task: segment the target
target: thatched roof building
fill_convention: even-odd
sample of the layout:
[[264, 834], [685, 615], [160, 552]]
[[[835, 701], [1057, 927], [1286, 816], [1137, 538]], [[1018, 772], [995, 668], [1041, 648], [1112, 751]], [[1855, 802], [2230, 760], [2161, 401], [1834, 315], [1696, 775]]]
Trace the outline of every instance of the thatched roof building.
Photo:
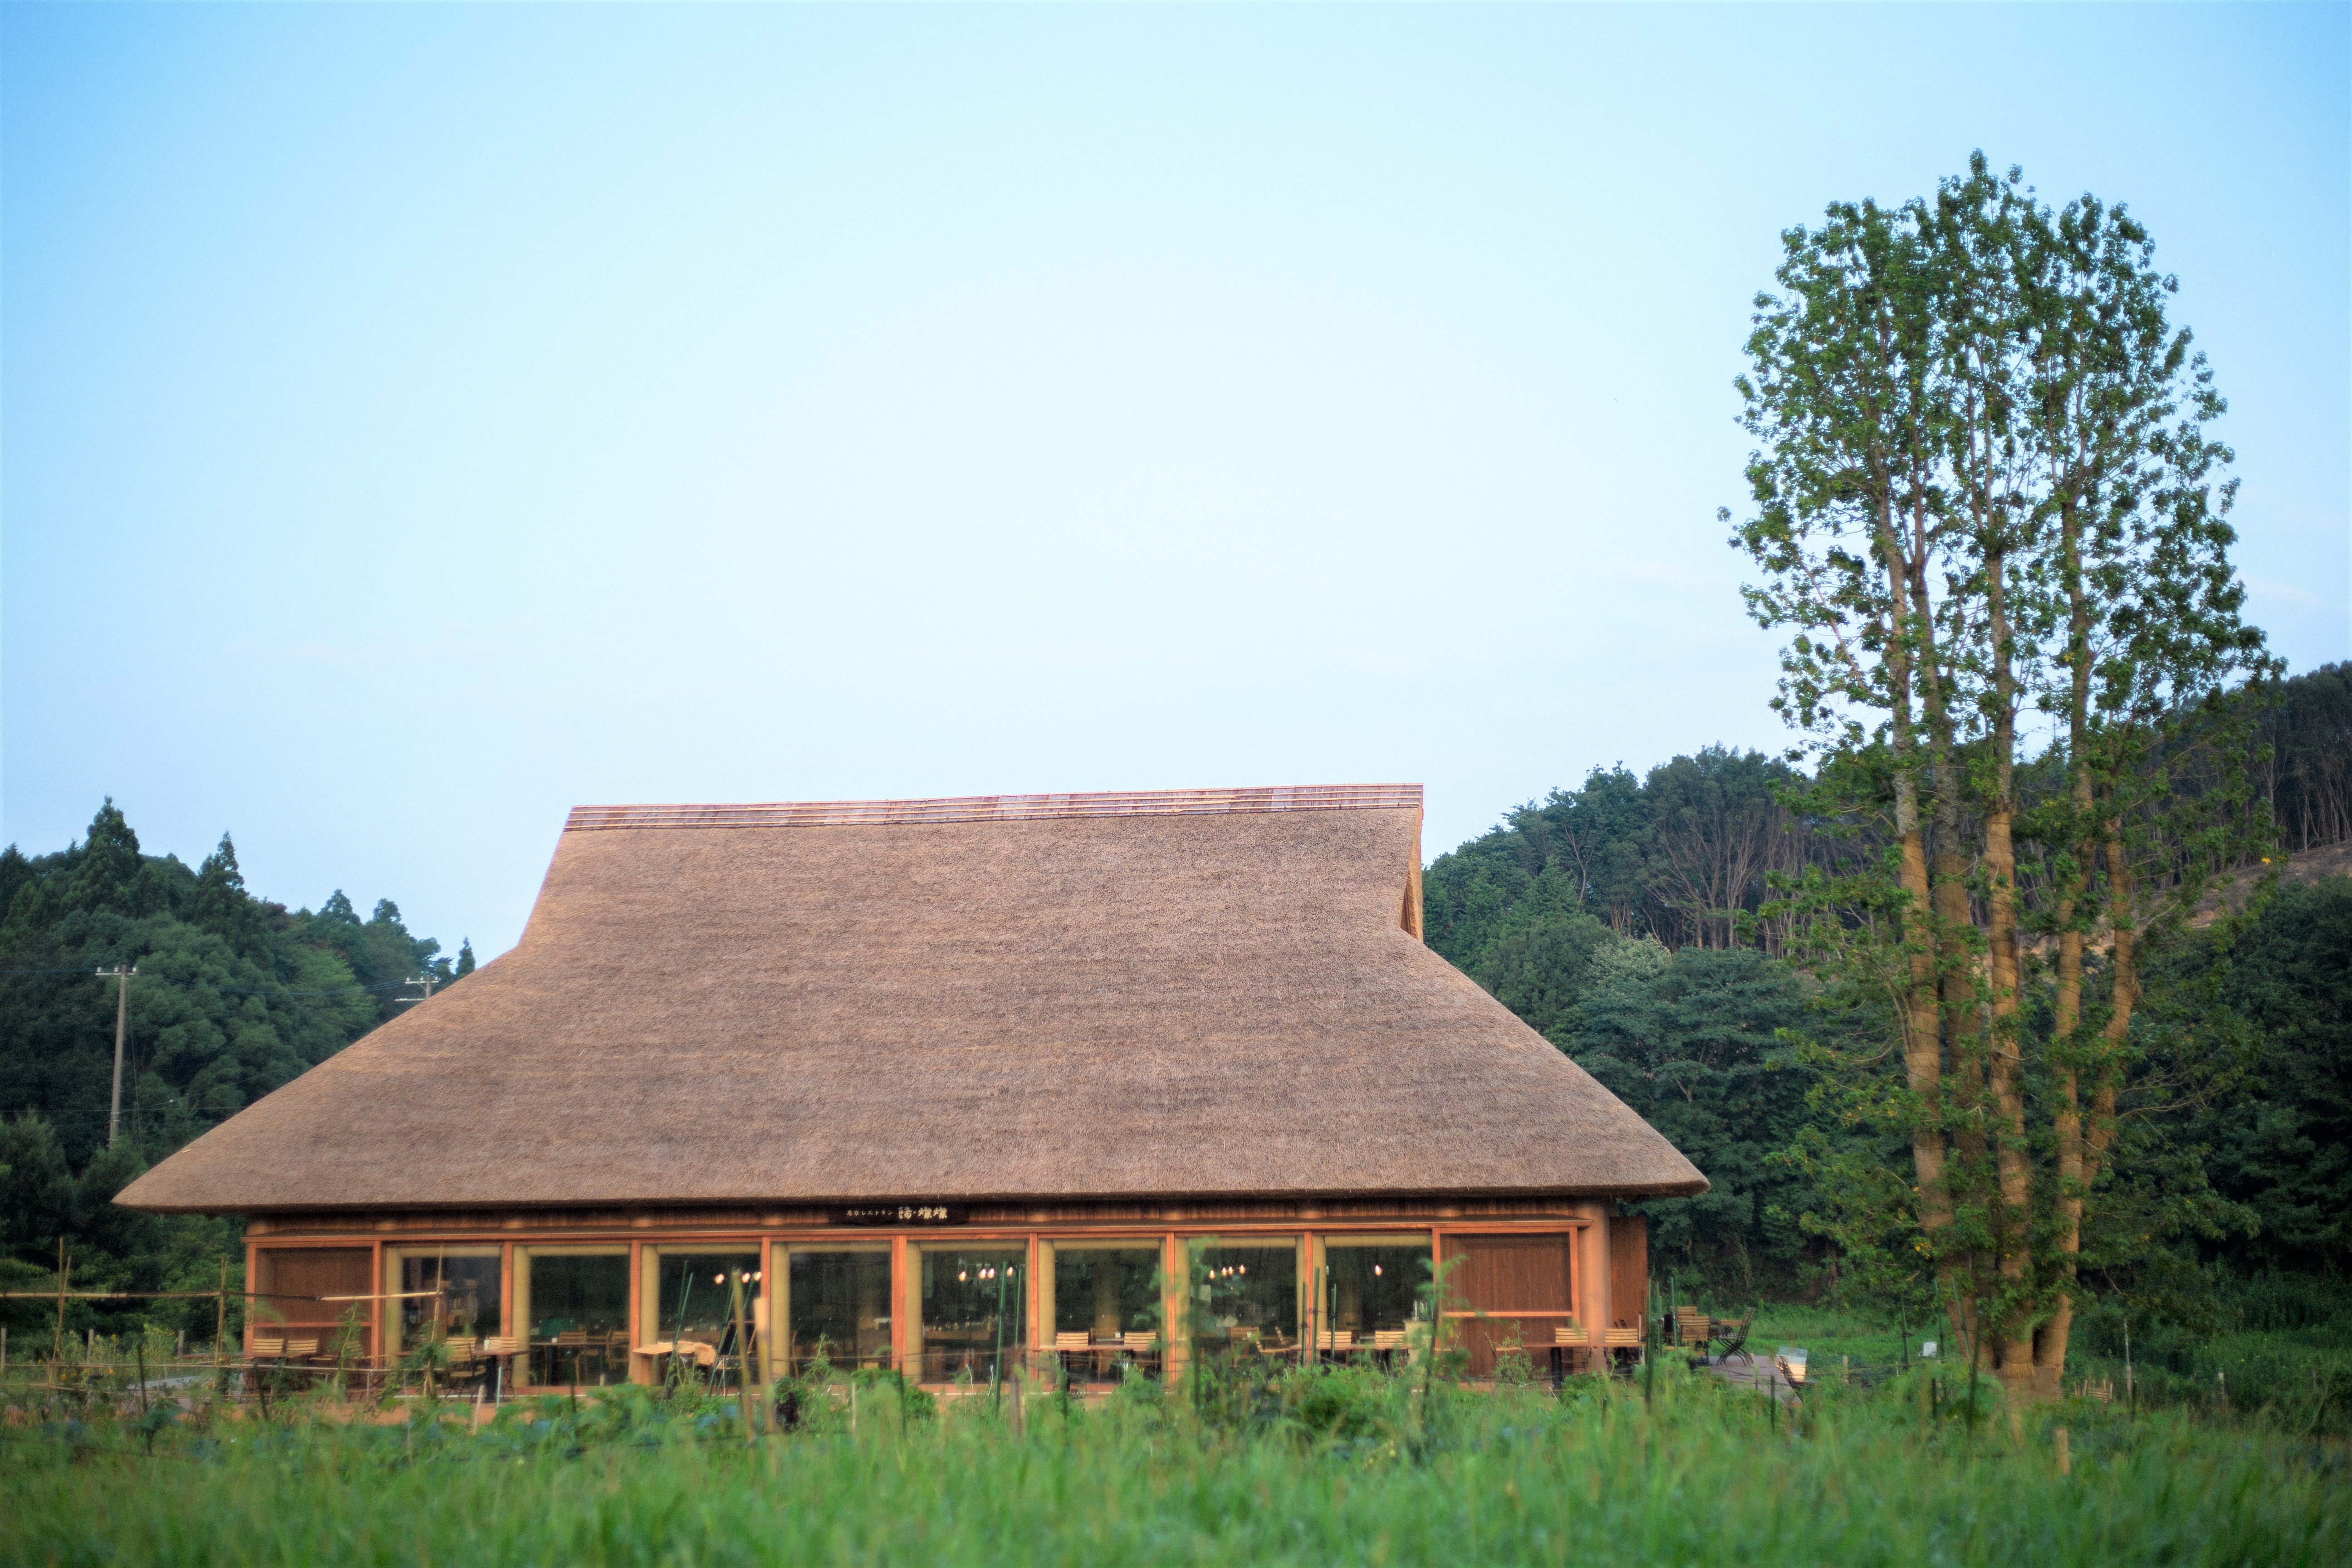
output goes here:
[[[1644, 1231], [1613, 1200], [1704, 1191], [1702, 1175], [1639, 1117], [1420, 941], [1420, 787], [1382, 785], [794, 805], [581, 807], [573, 812], [519, 946], [207, 1133], [130, 1185], [116, 1201], [142, 1209], [245, 1213], [257, 1357], [343, 1342], [361, 1321], [376, 1367], [400, 1377], [404, 1345], [445, 1341], [451, 1370], [495, 1391], [670, 1376], [682, 1358], [723, 1376], [746, 1340], [769, 1368], [856, 1361], [945, 1385], [1033, 1355], [1074, 1378], [1159, 1375], [1207, 1343], [1244, 1355], [1381, 1359], [1455, 1334], [1481, 1369], [1519, 1351], [1586, 1364], [1635, 1344], [1647, 1270]], [[758, 1298], [732, 1320], [717, 1280]]]
[[1622, 1103], [1419, 940], [1420, 786], [1387, 785], [729, 806], [580, 807], [572, 815], [520, 946], [215, 1129], [136, 1181], [119, 1200], [136, 1208], [207, 1212], [844, 1203], [912, 1194], [950, 1200], [1502, 1194], [1628, 1196], [1704, 1191], [1700, 1173]]

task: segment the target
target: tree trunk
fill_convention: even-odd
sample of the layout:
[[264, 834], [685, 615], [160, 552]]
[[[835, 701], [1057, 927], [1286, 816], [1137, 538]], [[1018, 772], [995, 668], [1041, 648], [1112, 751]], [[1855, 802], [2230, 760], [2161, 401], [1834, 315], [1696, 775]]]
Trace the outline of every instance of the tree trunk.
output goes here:
[[2060, 1286], [2049, 1321], [2037, 1339], [2034, 1362], [2035, 1394], [2044, 1400], [2059, 1398], [2073, 1311], [2089, 1176], [2079, 1104], [2084, 944], [2080, 921], [2095, 848], [2088, 836], [2093, 812], [2088, 702], [2091, 678], [2090, 613], [2082, 578], [2080, 509], [2069, 499], [2061, 509], [2061, 569], [2068, 602], [2068, 763], [2072, 814], [2067, 826], [2075, 847], [2063, 865], [2055, 901], [2058, 932], [2053, 1021], [2053, 1126], [2060, 1226], [2058, 1239]]
[[1881, 492], [1879, 545], [1888, 579], [1893, 635], [1887, 640], [1896, 826], [1900, 847], [1900, 882], [1906, 900], [1902, 932], [1908, 969], [1902, 1014], [1906, 1084], [1918, 1104], [1912, 1137], [1920, 1226], [1931, 1241], [1952, 1222], [1952, 1207], [1946, 1182], [1946, 1144], [1942, 1123], [1942, 1056], [1936, 991], [1937, 949], [1925, 829], [1918, 793], [1918, 764], [1908, 631], [1913, 614], [1909, 585], [1913, 568], [1894, 525], [1891, 498]]
[[1997, 1123], [2000, 1271], [2010, 1301], [2003, 1312], [2003, 1331], [1995, 1342], [1995, 1370], [2014, 1399], [2031, 1398], [2034, 1381], [2033, 1315], [2022, 1300], [2032, 1290], [2032, 1173], [2026, 1139], [2019, 1025], [2021, 984], [2015, 889], [2014, 816], [2014, 763], [2016, 689], [2003, 552], [1996, 547], [1986, 552], [1986, 586], [1992, 647], [1993, 722], [1993, 787], [1987, 806], [1984, 850], [1990, 1025], [1985, 1047], [1988, 1083]]
[[[1936, 659], [1931, 622], [1924, 613], [1919, 618], [1923, 647], [1919, 660], [1932, 812], [1930, 893], [1939, 1034], [1949, 1053], [1944, 1096], [1947, 1110], [1957, 1109], [1964, 1117], [1974, 1109], [1982, 1090], [1981, 1029], [1976, 1019], [1978, 982], [1966, 933], [1974, 930], [1967, 881], [1970, 858], [1965, 853], [1960, 813], [1961, 782], [1949, 704]], [[1957, 1185], [1964, 1187], [1977, 1180], [1986, 1150], [1983, 1134], [1965, 1122], [1947, 1141], [1946, 1189], [1953, 1223], [1961, 1217], [1950, 1157], [1959, 1160]], [[1973, 1289], [1953, 1296], [1956, 1328], [1976, 1321]], [[1976, 1257], [1954, 1258], [1938, 1253], [1939, 1273], [1977, 1275]], [[1910, 586], [1916, 603], [1926, 605], [1925, 583], [1916, 578]]]

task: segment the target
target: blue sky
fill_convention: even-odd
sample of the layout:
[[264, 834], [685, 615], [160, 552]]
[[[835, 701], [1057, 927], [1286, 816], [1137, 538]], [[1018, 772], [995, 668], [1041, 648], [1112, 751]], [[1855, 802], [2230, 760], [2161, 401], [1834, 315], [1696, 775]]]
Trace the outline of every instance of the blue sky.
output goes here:
[[416, 930], [493, 953], [517, 938], [566, 808], [575, 802], [822, 798], [1274, 783], [1423, 780], [1432, 855], [1596, 764], [1647, 765], [1710, 742], [1777, 748], [1771, 639], [1745, 624], [1715, 508], [1742, 501], [1732, 375], [1781, 230], [1838, 198], [1919, 195], [1979, 146], [2058, 199], [2088, 188], [2144, 217], [2229, 397], [2252, 613], [2297, 669], [2350, 654], [2352, 70], [2345, 5], [1196, 8], [6, 6], [0, 21], [0, 838], [58, 848], [114, 794], [151, 849], [196, 858], [230, 827], [256, 890], [295, 903], [394, 897]]

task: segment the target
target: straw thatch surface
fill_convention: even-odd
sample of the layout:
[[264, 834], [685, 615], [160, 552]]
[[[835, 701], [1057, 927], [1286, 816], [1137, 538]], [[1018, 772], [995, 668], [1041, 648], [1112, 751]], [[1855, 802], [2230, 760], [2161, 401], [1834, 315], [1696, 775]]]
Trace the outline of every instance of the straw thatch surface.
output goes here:
[[[1106, 797], [1110, 815], [1086, 814], [1083, 796], [1024, 797], [1055, 809], [936, 801], [929, 816], [819, 826], [724, 826], [731, 810], [787, 821], [794, 808], [602, 808], [564, 834], [520, 946], [215, 1129], [134, 1183], [118, 1200], [135, 1207], [216, 1211], [1085, 1197], [1689, 1193], [1706, 1188], [1698, 1171], [1616, 1099], [1403, 928], [1419, 851], [1418, 787], [1215, 793]], [[632, 826], [629, 811], [689, 815], [676, 826]]]

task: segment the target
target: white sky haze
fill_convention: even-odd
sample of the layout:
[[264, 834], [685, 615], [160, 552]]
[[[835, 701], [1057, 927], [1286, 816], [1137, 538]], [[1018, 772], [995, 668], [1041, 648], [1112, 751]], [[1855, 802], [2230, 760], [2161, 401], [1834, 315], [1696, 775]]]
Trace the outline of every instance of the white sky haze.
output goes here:
[[0, 13], [0, 835], [35, 854], [64, 847], [112, 793], [150, 849], [196, 858], [232, 828], [254, 889], [293, 904], [396, 898], [415, 931], [491, 955], [515, 941], [570, 805], [1402, 780], [1428, 784], [1430, 855], [1599, 763], [1646, 766], [1712, 742], [1775, 748], [1773, 641], [1744, 620], [1716, 507], [1744, 502], [1732, 376], [1781, 230], [1840, 198], [1923, 195], [1979, 147], [2059, 202], [2087, 188], [2143, 217], [2228, 397], [2252, 611], [2297, 670], [2352, 655], [2352, 114], [2346, 6], [1319, 7], [9, 6]]

